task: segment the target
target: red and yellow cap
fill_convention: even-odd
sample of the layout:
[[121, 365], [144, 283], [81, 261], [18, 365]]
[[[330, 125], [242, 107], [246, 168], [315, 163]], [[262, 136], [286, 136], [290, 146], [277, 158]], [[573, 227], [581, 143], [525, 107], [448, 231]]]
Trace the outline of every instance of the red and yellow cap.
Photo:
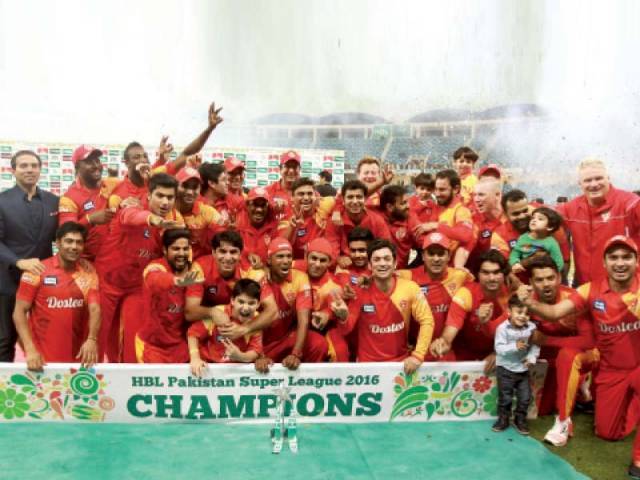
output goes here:
[[286, 239], [282, 237], [277, 237], [270, 241], [267, 252], [267, 254], [270, 257], [278, 252], [285, 251], [292, 252], [292, 247], [290, 242]]

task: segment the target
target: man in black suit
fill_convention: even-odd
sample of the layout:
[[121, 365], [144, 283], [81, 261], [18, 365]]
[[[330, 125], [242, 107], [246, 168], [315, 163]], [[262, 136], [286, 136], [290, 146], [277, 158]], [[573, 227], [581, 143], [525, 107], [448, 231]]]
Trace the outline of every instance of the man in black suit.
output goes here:
[[21, 272], [28, 271], [38, 275], [45, 270], [40, 260], [52, 256], [52, 246], [58, 222], [58, 197], [37, 187], [40, 176], [42, 164], [40, 157], [34, 151], [20, 150], [11, 158], [11, 167], [16, 180], [16, 186], [0, 194], [0, 362], [12, 362], [15, 354], [15, 344], [17, 336], [12, 316], [15, 303], [15, 296]]

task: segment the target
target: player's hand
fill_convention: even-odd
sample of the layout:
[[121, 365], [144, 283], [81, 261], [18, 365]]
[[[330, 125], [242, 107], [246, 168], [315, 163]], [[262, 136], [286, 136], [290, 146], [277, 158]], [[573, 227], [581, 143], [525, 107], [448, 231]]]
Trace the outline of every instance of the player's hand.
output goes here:
[[246, 336], [249, 332], [249, 328], [244, 325], [233, 323], [230, 321], [218, 327], [218, 332], [224, 337], [231, 340]]
[[323, 330], [326, 326], [329, 320], [329, 314], [326, 312], [311, 312], [311, 322], [312, 326], [319, 330]]
[[443, 338], [441, 337], [434, 340], [431, 344], [429, 348], [431, 354], [436, 358], [440, 358], [447, 354], [451, 349], [451, 345]]
[[528, 344], [526, 340], [520, 339], [516, 341], [516, 346], [517, 350], [521, 351], [529, 349], [528, 348]]
[[159, 160], [164, 164], [168, 159], [169, 155], [173, 152], [174, 148], [172, 144], [168, 142], [169, 136], [164, 134], [161, 138], [159, 146], [156, 153]]
[[495, 369], [496, 367], [496, 354], [494, 353], [490, 353], [484, 360], [484, 373], [487, 375], [491, 374]]
[[347, 319], [348, 315], [348, 308], [344, 300], [339, 296], [335, 296], [330, 305], [332, 311], [343, 323]]
[[148, 179], [150, 176], [151, 171], [151, 167], [150, 164], [146, 163], [138, 163], [135, 168], [143, 179]]
[[546, 336], [542, 333], [536, 329], [532, 333], [529, 339], [529, 343], [532, 345], [542, 346], [545, 344], [546, 340]]
[[120, 204], [120, 208], [136, 207], [140, 207], [141, 205], [141, 201], [136, 197], [128, 197], [124, 199], [123, 199]]
[[408, 375], [414, 372], [419, 368], [422, 363], [420, 360], [415, 357], [410, 355], [404, 361], [404, 372]]
[[336, 210], [332, 213], [331, 220], [335, 226], [339, 227], [343, 226], [343, 222], [341, 214], [338, 210]]
[[352, 300], [356, 298], [356, 294], [351, 285], [350, 284], [346, 284], [343, 288], [343, 294], [342, 296], [344, 300], [348, 301]]
[[290, 370], [295, 370], [299, 367], [301, 362], [300, 358], [295, 355], [291, 354], [286, 357], [282, 360], [282, 365]]
[[522, 264], [518, 262], [513, 265], [512, 264], [511, 271], [512, 273], [516, 274], [525, 272], [526, 270]]
[[191, 285], [203, 283], [205, 279], [201, 278], [198, 278], [198, 272], [194, 271], [189, 271], [182, 276], [174, 276], [174, 285], [178, 287], [186, 287]]
[[268, 373], [271, 365], [273, 364], [273, 360], [272, 359], [268, 357], [263, 355], [256, 359], [254, 363], [255, 370], [260, 373]]
[[177, 221], [173, 220], [162, 219], [161, 217], [156, 217], [161, 219], [159, 222], [152, 223], [152, 225], [165, 230], [176, 229], [181, 229], [185, 228], [184, 222]]
[[225, 347], [225, 356], [232, 360], [237, 362], [241, 361], [242, 353], [235, 343], [229, 339], [222, 337], [221, 341]]
[[196, 154], [188, 156], [186, 160], [186, 165], [197, 170], [200, 166], [202, 163], [202, 156], [200, 153], [196, 153]]
[[16, 267], [21, 270], [25, 271], [37, 276], [41, 275], [45, 270], [45, 268], [41, 261], [37, 258], [31, 258], [27, 259], [21, 259], [16, 262]]
[[110, 223], [110, 222], [115, 215], [115, 209], [107, 208], [102, 210], [98, 210], [89, 214], [87, 218], [92, 225], [101, 225]]
[[530, 305], [532, 301], [533, 289], [534, 288], [528, 285], [522, 285], [517, 289], [517, 294], [520, 300], [526, 305]]
[[491, 320], [493, 315], [494, 309], [493, 303], [488, 302], [480, 304], [477, 313], [480, 324], [484, 324]]
[[273, 201], [274, 212], [276, 213], [280, 213], [284, 212], [285, 209], [287, 205], [287, 201], [281, 198], [274, 198]]
[[80, 360], [82, 367], [89, 368], [98, 362], [98, 353], [97, 344], [96, 340], [88, 337], [82, 345], [76, 358]]
[[224, 119], [219, 115], [223, 108], [221, 107], [217, 109], [215, 107], [215, 102], [212, 102], [209, 108], [208, 115], [208, 121], [210, 129], [215, 129], [219, 124], [223, 122]]
[[28, 369], [32, 371], [42, 371], [44, 366], [46, 365], [43, 358], [38, 350], [35, 347], [31, 349], [26, 349], [25, 353], [25, 357]]
[[254, 253], [250, 253], [248, 256], [249, 261], [253, 269], [254, 269], [258, 270], [263, 268], [264, 266], [262, 260], [260, 256]]
[[348, 256], [339, 256], [337, 260], [337, 264], [340, 268], [345, 269], [349, 268], [352, 264], [352, 259]]
[[208, 364], [198, 356], [197, 358], [192, 358], [190, 361], [190, 369], [193, 376], [200, 377], [205, 373], [208, 368]]
[[389, 163], [383, 167], [382, 173], [382, 177], [385, 185], [391, 183], [394, 177], [393, 165]]

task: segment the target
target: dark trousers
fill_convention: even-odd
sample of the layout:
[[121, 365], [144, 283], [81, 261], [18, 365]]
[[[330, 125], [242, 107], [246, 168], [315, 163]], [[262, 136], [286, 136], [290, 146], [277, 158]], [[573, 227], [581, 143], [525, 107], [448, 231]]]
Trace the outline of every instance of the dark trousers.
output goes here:
[[15, 355], [15, 346], [17, 338], [17, 334], [13, 320], [13, 312], [15, 305], [15, 295], [0, 295], [0, 362], [13, 362]]
[[496, 372], [498, 387], [498, 416], [510, 417], [511, 413], [514, 393], [517, 401], [515, 411], [515, 417], [525, 419], [531, 399], [531, 391], [529, 381], [529, 371], [519, 372], [513, 372], [503, 367], [498, 366]]

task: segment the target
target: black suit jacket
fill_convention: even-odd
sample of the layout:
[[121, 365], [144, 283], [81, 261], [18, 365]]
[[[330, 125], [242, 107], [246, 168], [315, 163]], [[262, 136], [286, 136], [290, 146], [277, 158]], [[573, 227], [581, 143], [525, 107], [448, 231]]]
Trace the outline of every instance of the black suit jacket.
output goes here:
[[[59, 199], [56, 195], [38, 188], [32, 202], [40, 202], [42, 211], [36, 218], [40, 221], [35, 221], [25, 193], [21, 188], [16, 186], [0, 194], [0, 295], [12, 295], [16, 293], [20, 272], [15, 265], [16, 261], [27, 258], [35, 258], [44, 259], [52, 256], [52, 244], [58, 224], [58, 209]], [[31, 204], [32, 207], [40, 208], [40, 204]]]

